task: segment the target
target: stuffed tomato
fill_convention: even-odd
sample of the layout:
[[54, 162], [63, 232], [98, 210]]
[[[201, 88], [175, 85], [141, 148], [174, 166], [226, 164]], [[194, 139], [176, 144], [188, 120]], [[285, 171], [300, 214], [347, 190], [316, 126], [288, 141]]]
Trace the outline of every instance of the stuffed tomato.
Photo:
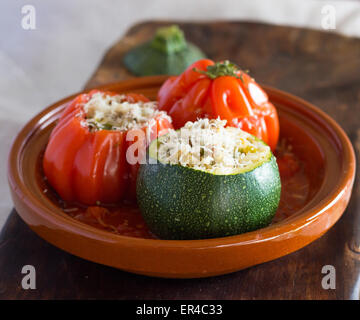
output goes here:
[[164, 83], [159, 92], [158, 96], [159, 108], [168, 112], [173, 120], [173, 124], [176, 129], [180, 128], [188, 121], [194, 121], [199, 118], [219, 118], [227, 120], [227, 125], [239, 128], [261, 139], [270, 146], [272, 150], [275, 150], [279, 135], [279, 123], [277, 111], [262, 88], [245, 72], [241, 70], [235, 65], [227, 61], [215, 63], [208, 59], [201, 59], [190, 66], [179, 76], [172, 76]]
[[172, 130], [152, 142], [149, 147], [149, 162], [140, 166], [137, 181], [137, 195], [138, 203], [145, 221], [151, 231], [161, 239], [193, 239], [212, 238], [239, 234], [267, 226], [272, 220], [279, 205], [281, 188], [278, 166], [269, 146], [259, 139], [238, 128], [225, 127], [226, 120], [216, 120], [202, 119], [195, 122], [189, 122], [182, 128], [176, 131]]
[[63, 200], [77, 202], [87, 205], [119, 203], [123, 200], [134, 200], [136, 196], [136, 178], [139, 162], [146, 152], [146, 147], [151, 140], [167, 132], [172, 126], [170, 117], [164, 112], [158, 110], [156, 102], [151, 102], [143, 95], [130, 93], [121, 95], [114, 93], [94, 90], [87, 94], [81, 94], [68, 104], [51, 134], [44, 154], [43, 163], [44, 172], [50, 184]]

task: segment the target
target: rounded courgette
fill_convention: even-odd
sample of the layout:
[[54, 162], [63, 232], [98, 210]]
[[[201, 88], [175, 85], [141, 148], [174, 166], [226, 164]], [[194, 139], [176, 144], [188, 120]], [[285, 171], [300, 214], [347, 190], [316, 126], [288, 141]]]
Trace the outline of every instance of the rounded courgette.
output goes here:
[[197, 60], [205, 58], [205, 54], [195, 45], [186, 41], [183, 32], [175, 24], [174, 26], [159, 28], [152, 40], [138, 46], [129, 51], [124, 57], [124, 63], [128, 70], [136, 75], [140, 76], [159, 75], [163, 74], [172, 75], [177, 75], [181, 73], [190, 65]]
[[220, 237], [234, 235], [258, 229], [269, 225], [278, 207], [280, 199], [281, 185], [277, 162], [269, 148], [265, 158], [245, 170], [239, 170], [230, 174], [218, 174], [175, 164], [161, 163], [158, 158], [157, 147], [164, 137], [164, 135], [151, 143], [148, 150], [148, 162], [140, 165], [137, 181], [137, 201], [146, 223], [151, 231], [161, 239], [199, 239]]

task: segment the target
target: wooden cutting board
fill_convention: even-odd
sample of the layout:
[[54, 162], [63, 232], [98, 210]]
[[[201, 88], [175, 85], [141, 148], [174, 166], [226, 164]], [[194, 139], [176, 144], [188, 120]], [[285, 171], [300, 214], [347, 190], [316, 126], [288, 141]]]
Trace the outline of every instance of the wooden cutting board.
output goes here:
[[[360, 227], [359, 208], [360, 190], [355, 186], [351, 202], [346, 212], [339, 222], [324, 236], [310, 245], [292, 254], [273, 261], [231, 274], [207, 279], [175, 280], [153, 278], [131, 274], [83, 260], [60, 250], [45, 242], [30, 230], [13, 209], [0, 235], [0, 299], [237, 299], [360, 299], [360, 254], [348, 249], [360, 239]], [[212, 22], [201, 23], [178, 23], [185, 32], [187, 39], [200, 46], [209, 57], [216, 60], [228, 59], [249, 70], [258, 82], [270, 85], [297, 95], [320, 107], [337, 120], [349, 135], [359, 153], [360, 146], [360, 39], [350, 38], [330, 33], [305, 29], [244, 22]], [[150, 38], [157, 27], [174, 23], [174, 21], [140, 23], [131, 28], [122, 39], [109, 50], [87, 84], [86, 88], [131, 77], [122, 64], [122, 56], [130, 48]], [[29, 264], [36, 268], [36, 290], [23, 290], [21, 286], [21, 268]], [[336, 289], [322, 289], [322, 267], [329, 264], [336, 268]]]

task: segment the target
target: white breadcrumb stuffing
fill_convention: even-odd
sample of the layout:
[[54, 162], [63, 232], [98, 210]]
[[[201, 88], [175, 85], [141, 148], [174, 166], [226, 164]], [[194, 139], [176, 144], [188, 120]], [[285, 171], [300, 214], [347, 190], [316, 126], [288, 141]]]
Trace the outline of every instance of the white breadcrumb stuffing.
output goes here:
[[99, 92], [94, 94], [91, 98], [83, 107], [85, 114], [85, 120], [82, 124], [88, 127], [93, 131], [102, 130], [118, 130], [120, 131], [134, 129], [139, 129], [153, 124], [154, 118], [164, 118], [171, 122], [171, 118], [163, 111], [158, 111], [156, 102], [142, 102], [130, 103], [125, 100], [126, 99], [125, 95], [116, 95], [112, 96]]
[[158, 140], [157, 149], [158, 160], [163, 163], [170, 164], [177, 164], [203, 171], [219, 174], [230, 174], [250, 170], [258, 164], [268, 160], [271, 154], [270, 147], [257, 138], [238, 128], [230, 127], [226, 127], [226, 120], [215, 119], [211, 120], [207, 119], [201, 119], [195, 122], [187, 122], [184, 127], [176, 131], [172, 129]]

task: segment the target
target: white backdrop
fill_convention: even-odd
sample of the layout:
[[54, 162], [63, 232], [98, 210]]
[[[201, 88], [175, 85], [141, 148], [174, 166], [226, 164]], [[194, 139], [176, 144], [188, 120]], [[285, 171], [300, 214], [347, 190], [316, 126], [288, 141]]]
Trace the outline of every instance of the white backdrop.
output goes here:
[[[140, 21], [153, 19], [208, 20], [218, 20], [227, 19], [248, 20], [321, 29], [321, 22], [324, 17], [321, 9], [326, 5], [331, 5], [335, 8], [336, 18], [336, 30], [327, 31], [360, 37], [360, 1], [252, 0], [243, 1], [229, 0], [131, 0], [127, 1], [117, 0], [61, 0], [56, 1], [42, 0], [0, 0], [0, 7], [0, 154], [0, 229], [12, 207], [6, 179], [6, 164], [8, 152], [13, 138], [26, 121], [46, 106], [63, 97], [81, 89], [85, 82], [91, 75], [106, 49], [115, 41], [133, 24]], [[21, 8], [26, 4], [33, 5], [36, 11], [36, 30], [24, 30], [21, 26], [22, 15]]]

